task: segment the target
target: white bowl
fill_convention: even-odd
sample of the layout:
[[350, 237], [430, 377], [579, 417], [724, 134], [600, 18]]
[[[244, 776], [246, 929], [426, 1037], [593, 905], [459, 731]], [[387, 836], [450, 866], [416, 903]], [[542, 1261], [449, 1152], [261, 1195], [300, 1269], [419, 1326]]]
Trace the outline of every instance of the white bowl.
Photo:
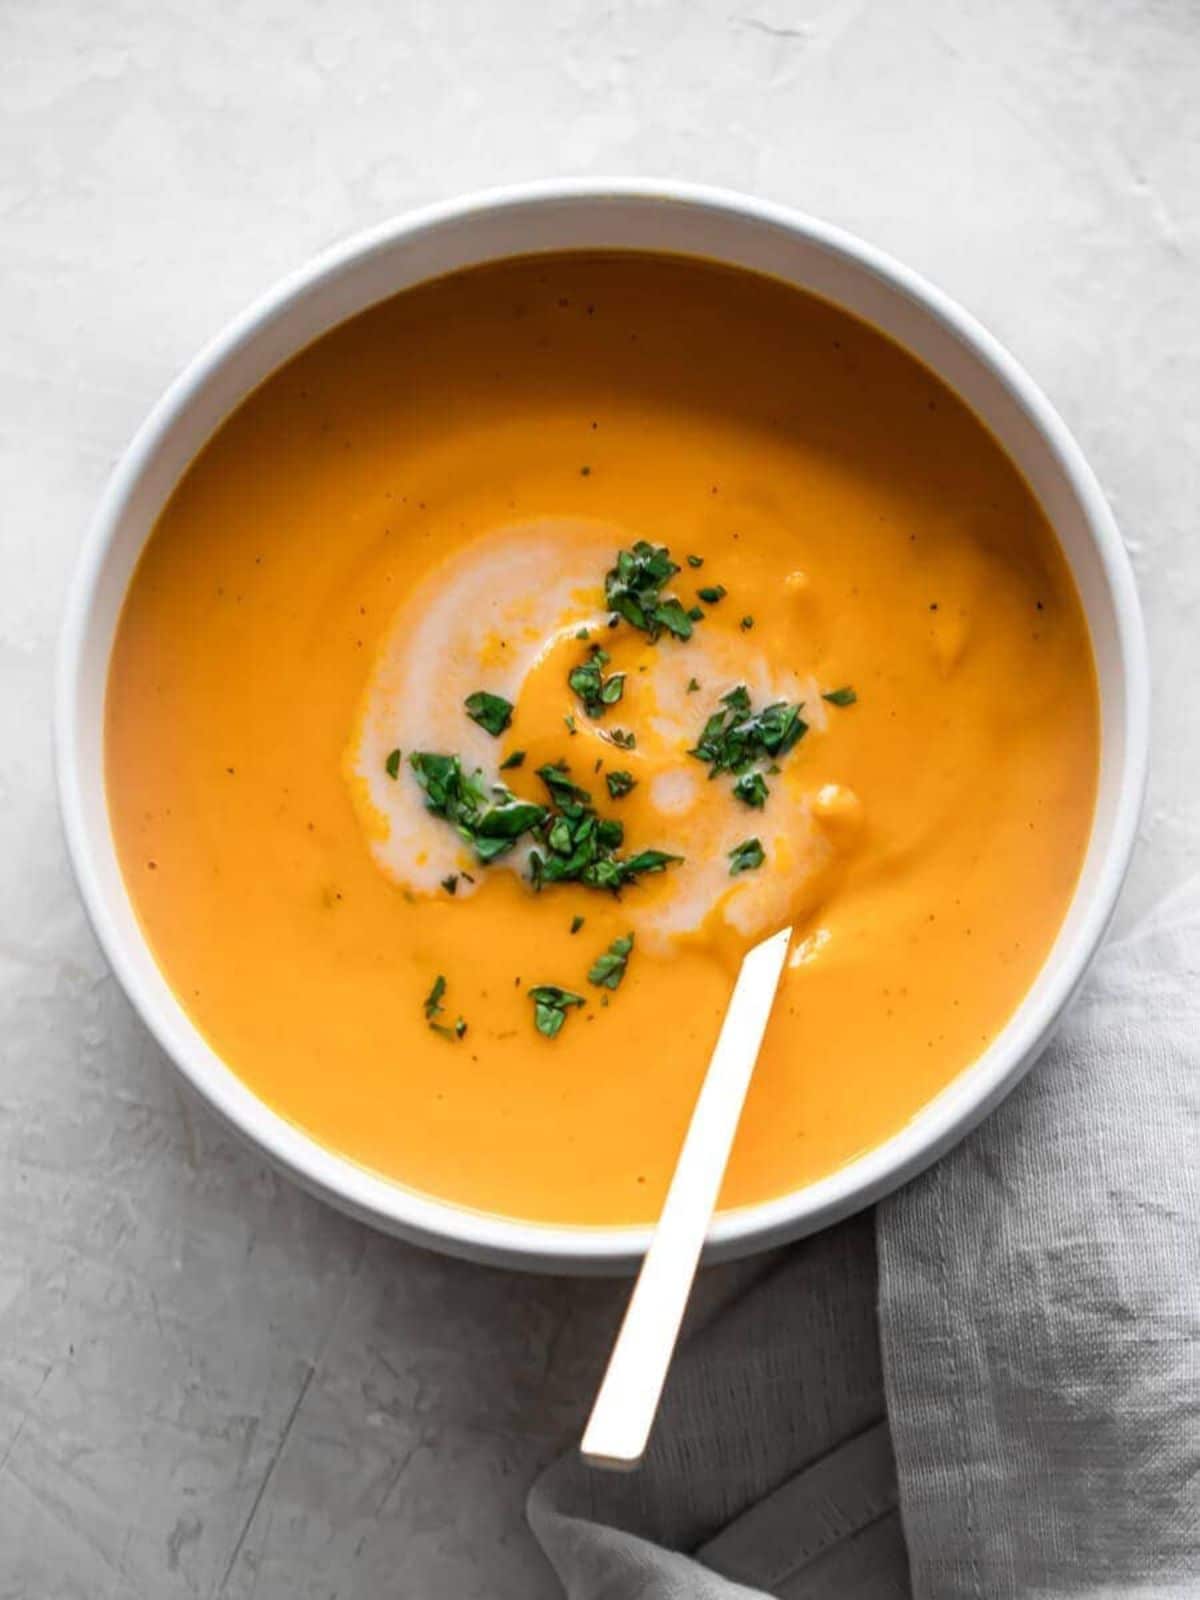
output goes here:
[[586, 1271], [630, 1266], [647, 1246], [648, 1229], [544, 1226], [461, 1209], [407, 1190], [331, 1152], [261, 1102], [205, 1042], [164, 980], [143, 937], [120, 873], [106, 802], [103, 761], [104, 702], [110, 652], [126, 587], [157, 517], [183, 472], [224, 419], [267, 375], [332, 326], [406, 287], [460, 268], [512, 255], [583, 248], [629, 248], [703, 256], [772, 275], [830, 300], [889, 334], [956, 390], [1003, 444], [1037, 494], [1070, 562], [1090, 626], [1102, 698], [1102, 756], [1097, 808], [1082, 875], [1055, 945], [1021, 1005], [992, 1045], [898, 1133], [838, 1172], [778, 1199], [715, 1218], [708, 1259], [732, 1258], [814, 1231], [870, 1203], [919, 1172], [981, 1120], [1030, 1068], [1082, 977], [1111, 917], [1133, 846], [1148, 757], [1148, 672], [1142, 621], [1129, 562], [1100, 487], [1060, 418], [1012, 357], [959, 307], [902, 265], [839, 230], [777, 206], [709, 188], [651, 182], [555, 181], [492, 192], [422, 210], [339, 245], [268, 292], [199, 355], [161, 398], [114, 472], [84, 543], [67, 605], [59, 660], [56, 731], [60, 796], [70, 854], [95, 932], [132, 1004], [187, 1079], [231, 1126], [292, 1177], [336, 1206], [387, 1230], [461, 1256], [541, 1270]]

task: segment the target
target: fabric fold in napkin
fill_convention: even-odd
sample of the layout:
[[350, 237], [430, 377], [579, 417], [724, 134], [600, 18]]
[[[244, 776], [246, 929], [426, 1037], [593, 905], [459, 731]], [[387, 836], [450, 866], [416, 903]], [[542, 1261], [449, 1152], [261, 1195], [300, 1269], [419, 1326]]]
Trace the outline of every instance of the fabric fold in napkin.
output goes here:
[[571, 1600], [721, 1600], [768, 1593], [784, 1600], [932, 1597], [1200, 1596], [1200, 879], [1193, 879], [1105, 951], [1048, 1053], [1008, 1101], [937, 1167], [877, 1208], [878, 1334], [868, 1219], [854, 1220], [771, 1261], [750, 1288], [680, 1352], [646, 1464], [628, 1478], [593, 1472], [573, 1454], [549, 1469], [530, 1494], [530, 1521]]

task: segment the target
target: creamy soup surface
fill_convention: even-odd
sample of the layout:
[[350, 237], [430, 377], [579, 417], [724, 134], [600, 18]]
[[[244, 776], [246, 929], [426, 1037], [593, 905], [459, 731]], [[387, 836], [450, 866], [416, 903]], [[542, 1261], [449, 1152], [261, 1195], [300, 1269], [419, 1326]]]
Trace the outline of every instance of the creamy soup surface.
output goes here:
[[936, 378], [874, 330], [789, 287], [703, 263], [635, 255], [571, 255], [490, 266], [408, 292], [342, 325], [297, 357], [246, 400], [190, 468], [162, 515], [129, 589], [112, 658], [106, 723], [109, 802], [126, 884], [163, 973], [209, 1042], [264, 1101], [330, 1147], [406, 1186], [474, 1208], [556, 1223], [633, 1224], [657, 1212], [742, 952], [786, 922], [797, 930], [722, 1196], [727, 1208], [773, 1198], [826, 1174], [893, 1133], [985, 1048], [1022, 998], [1057, 934], [1087, 849], [1098, 765], [1098, 699], [1086, 621], [1056, 539], [1020, 474], [980, 423]]

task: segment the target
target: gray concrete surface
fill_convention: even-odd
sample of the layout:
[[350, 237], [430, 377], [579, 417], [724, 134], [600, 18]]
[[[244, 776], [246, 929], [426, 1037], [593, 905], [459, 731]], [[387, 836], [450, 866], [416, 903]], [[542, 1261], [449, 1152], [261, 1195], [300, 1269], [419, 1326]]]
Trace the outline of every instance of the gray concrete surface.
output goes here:
[[[415, 203], [489, 183], [552, 173], [653, 173], [717, 181], [789, 201], [856, 230], [922, 269], [982, 317], [1043, 382], [1090, 454], [1130, 541], [1149, 614], [1157, 685], [1157, 755], [1142, 849], [1122, 914], [1127, 919], [1197, 865], [1200, 722], [1195, 707], [1200, 564], [1193, 524], [1200, 495], [1200, 10], [1188, 0], [901, 0], [729, 0], [596, 0], [380, 3], [6, 0], [0, 7], [0, 1256], [0, 1598], [319, 1600], [543, 1600], [555, 1588], [520, 1519], [527, 1481], [576, 1430], [620, 1303], [617, 1289], [487, 1273], [407, 1249], [336, 1217], [273, 1176], [192, 1106], [116, 991], [88, 933], [64, 862], [52, 788], [49, 722], [54, 635], [67, 574], [101, 484], [139, 419], [194, 348], [275, 277], [340, 236]], [[707, 1282], [709, 1301], [735, 1290], [737, 1272]]]

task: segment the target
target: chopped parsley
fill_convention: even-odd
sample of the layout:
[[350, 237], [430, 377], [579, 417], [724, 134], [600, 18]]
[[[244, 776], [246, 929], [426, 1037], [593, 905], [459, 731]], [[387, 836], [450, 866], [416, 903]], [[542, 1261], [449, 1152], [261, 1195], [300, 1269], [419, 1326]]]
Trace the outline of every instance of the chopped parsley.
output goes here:
[[629, 750], [636, 748], [636, 736], [631, 730], [613, 729], [607, 733], [606, 737], [614, 744], [621, 748]]
[[744, 631], [748, 631], [754, 627], [754, 619], [752, 615], [746, 614], [740, 620], [740, 628]]
[[639, 539], [630, 549], [618, 552], [616, 564], [605, 576], [605, 598], [610, 611], [656, 641], [664, 630], [683, 640], [691, 638], [693, 621], [677, 597], [662, 594], [663, 587], [682, 569], [671, 559], [667, 549]]
[[401, 750], [397, 748], [392, 750], [386, 758], [385, 767], [388, 776], [395, 781], [398, 777], [402, 756]]
[[590, 793], [572, 781], [568, 775], [568, 769], [565, 762], [561, 762], [557, 765], [547, 765], [538, 769], [538, 775], [549, 791], [552, 801], [560, 807], [575, 804], [590, 806]]
[[531, 987], [527, 992], [534, 1005], [534, 1018], [537, 1031], [551, 1040], [560, 1033], [570, 1007], [583, 1007], [585, 1002], [582, 996], [554, 985], [543, 984]]
[[765, 853], [758, 838], [750, 838], [738, 844], [728, 855], [730, 862], [730, 875], [734, 876], [761, 867], [765, 859]]
[[724, 585], [719, 585], [702, 587], [697, 590], [698, 598], [707, 604], [714, 605], [727, 595], [727, 591]]
[[513, 705], [503, 697], [484, 691], [476, 691], [468, 696], [464, 702], [468, 716], [492, 736], [497, 737], [508, 728], [512, 721]]
[[620, 701], [624, 691], [625, 673], [615, 673], [605, 677], [602, 671], [610, 659], [607, 653], [598, 646], [592, 646], [587, 660], [573, 669], [568, 675], [568, 684], [581, 701], [588, 716], [595, 719], [603, 715], [606, 709]]
[[549, 791], [553, 806], [534, 830], [538, 846], [530, 854], [530, 877], [536, 889], [558, 882], [576, 882], [615, 893], [644, 874], [661, 871], [682, 858], [652, 848], [624, 858], [616, 853], [624, 842], [624, 825], [617, 819], [600, 817], [592, 806], [590, 794], [572, 782], [563, 764], [538, 768], [538, 775]]
[[575, 934], [583, 927], [585, 918], [581, 915], [575, 915], [572, 919], [569, 930], [571, 935]]
[[704, 619], [705, 614], [700, 606], [693, 606], [686, 613], [689, 620], [693, 622], [697, 622]]
[[440, 1036], [452, 1041], [460, 1040], [467, 1033], [467, 1022], [459, 1015], [452, 1027], [436, 1020], [443, 1010], [442, 1002], [446, 989], [446, 978], [439, 974], [436, 978], [423, 1004], [424, 1014], [429, 1027]]
[[459, 1040], [465, 1036], [468, 1026], [463, 1018], [459, 1015], [452, 1027], [432, 1020], [429, 1024], [432, 1030], [440, 1036], [448, 1040], [454, 1041]]
[[615, 800], [628, 794], [636, 784], [637, 780], [628, 771], [622, 770], [609, 771], [605, 776], [605, 781], [610, 797]]
[[738, 777], [733, 787], [733, 793], [749, 807], [762, 809], [769, 794], [769, 788], [760, 772], [754, 771], [745, 773]]
[[699, 691], [701, 686], [696, 677], [691, 677], [688, 682], [686, 688], [687, 693], [694, 693]]
[[626, 973], [628, 959], [633, 947], [634, 937], [630, 934], [614, 940], [607, 950], [594, 962], [588, 973], [588, 981], [596, 986], [612, 990], [617, 989]]
[[754, 713], [749, 693], [743, 684], [721, 697], [721, 709], [712, 714], [706, 722], [697, 745], [688, 753], [710, 765], [710, 779], [727, 770], [741, 776], [756, 761], [780, 758], [793, 748], [807, 732], [807, 725], [800, 715], [804, 703], [775, 702]]
[[500, 766], [499, 771], [505, 771], [520, 768], [524, 763], [526, 756], [526, 751], [519, 749], [512, 752]]
[[458, 879], [458, 874], [453, 874], [441, 880], [441, 886], [452, 896], [456, 894]]
[[426, 1020], [430, 1021], [441, 1012], [442, 1008], [441, 1002], [447, 988], [445, 976], [438, 974], [423, 1004]]
[[688, 554], [686, 558], [689, 566], [693, 568], [700, 568], [703, 564], [703, 558], [694, 554]]
[[427, 809], [451, 823], [462, 838], [473, 847], [480, 862], [490, 862], [511, 850], [519, 838], [543, 822], [548, 814], [544, 806], [518, 799], [502, 784], [492, 785], [490, 801], [480, 772], [465, 773], [458, 756], [416, 751], [409, 759], [424, 794]]
[[823, 693], [822, 698], [826, 701], [838, 707], [846, 707], [855, 704], [857, 700], [856, 690], [849, 686], [845, 686], [830, 692]]

